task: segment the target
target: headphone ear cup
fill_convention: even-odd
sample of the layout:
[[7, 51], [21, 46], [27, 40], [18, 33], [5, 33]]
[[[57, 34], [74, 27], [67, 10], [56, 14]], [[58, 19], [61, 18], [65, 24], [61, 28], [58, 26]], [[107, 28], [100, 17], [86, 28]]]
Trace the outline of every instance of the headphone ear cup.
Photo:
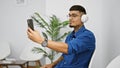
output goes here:
[[85, 14], [83, 14], [81, 18], [81, 21], [84, 23], [88, 21], [88, 16]]

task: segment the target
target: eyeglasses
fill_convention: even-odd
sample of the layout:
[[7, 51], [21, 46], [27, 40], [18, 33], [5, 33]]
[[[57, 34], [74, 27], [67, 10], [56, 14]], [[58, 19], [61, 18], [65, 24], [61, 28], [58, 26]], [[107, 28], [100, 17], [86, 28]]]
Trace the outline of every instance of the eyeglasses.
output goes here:
[[75, 14], [68, 14], [67, 18], [68, 16], [69, 18], [72, 17], [72, 18], [81, 17], [79, 15]]

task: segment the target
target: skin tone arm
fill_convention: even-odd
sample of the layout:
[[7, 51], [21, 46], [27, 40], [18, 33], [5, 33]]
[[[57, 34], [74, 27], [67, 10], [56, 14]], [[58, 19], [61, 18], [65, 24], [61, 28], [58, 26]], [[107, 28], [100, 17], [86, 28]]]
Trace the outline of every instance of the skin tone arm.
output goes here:
[[62, 55], [59, 59], [54, 62], [50, 64], [47, 64], [41, 67], [42, 68], [54, 68], [55, 64], [56, 66], [58, 62], [59, 63], [62, 59], [63, 61], [63, 59]]
[[54, 66], [62, 60], [63, 60], [63, 59], [62, 55], [59, 59], [52, 63], [53, 65]]
[[[67, 54], [68, 52], [68, 45], [66, 43], [62, 42], [57, 42], [49, 40], [48, 39], [48, 43], [47, 47], [56, 51], [61, 52]], [[28, 28], [27, 32], [28, 36], [28, 38], [37, 43], [41, 44], [44, 40], [43, 36], [42, 38], [38, 31], [34, 30], [34, 32], [32, 29]]]

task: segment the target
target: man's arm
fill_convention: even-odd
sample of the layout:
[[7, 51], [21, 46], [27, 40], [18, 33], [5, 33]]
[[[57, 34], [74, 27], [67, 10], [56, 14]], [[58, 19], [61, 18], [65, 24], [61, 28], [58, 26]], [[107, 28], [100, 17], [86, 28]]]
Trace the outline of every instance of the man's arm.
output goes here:
[[[47, 47], [54, 50], [59, 52], [66, 53], [67, 55], [68, 51], [68, 45], [66, 43], [62, 42], [57, 42], [49, 40], [48, 39], [48, 43]], [[34, 32], [32, 29], [28, 28], [27, 34], [28, 34], [29, 39], [31, 39], [31, 40], [40, 44], [45, 40], [43, 37], [42, 38], [38, 31], [34, 30]]]
[[56, 51], [61, 52], [67, 54], [68, 52], [68, 45], [66, 43], [62, 42], [57, 42], [49, 40], [48, 39], [48, 43], [47, 47]]
[[39, 68], [54, 68], [59, 62], [63, 60], [63, 57], [62, 56], [60, 57], [54, 62], [50, 64], [47, 64]]
[[54, 62], [52, 64], [53, 67], [59, 63], [59, 62], [63, 60], [63, 56], [62, 56], [59, 58]]

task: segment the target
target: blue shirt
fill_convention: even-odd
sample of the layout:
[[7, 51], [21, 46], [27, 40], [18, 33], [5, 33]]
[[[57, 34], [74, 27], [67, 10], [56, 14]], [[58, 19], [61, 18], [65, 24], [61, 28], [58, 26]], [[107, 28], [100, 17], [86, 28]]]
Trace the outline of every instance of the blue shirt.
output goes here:
[[55, 66], [55, 68], [88, 68], [90, 61], [95, 49], [95, 38], [93, 33], [85, 28], [84, 24], [77, 32], [74, 32], [74, 31], [70, 33], [67, 37], [65, 42], [68, 44], [68, 54], [62, 54], [62, 55], [64, 59]]

